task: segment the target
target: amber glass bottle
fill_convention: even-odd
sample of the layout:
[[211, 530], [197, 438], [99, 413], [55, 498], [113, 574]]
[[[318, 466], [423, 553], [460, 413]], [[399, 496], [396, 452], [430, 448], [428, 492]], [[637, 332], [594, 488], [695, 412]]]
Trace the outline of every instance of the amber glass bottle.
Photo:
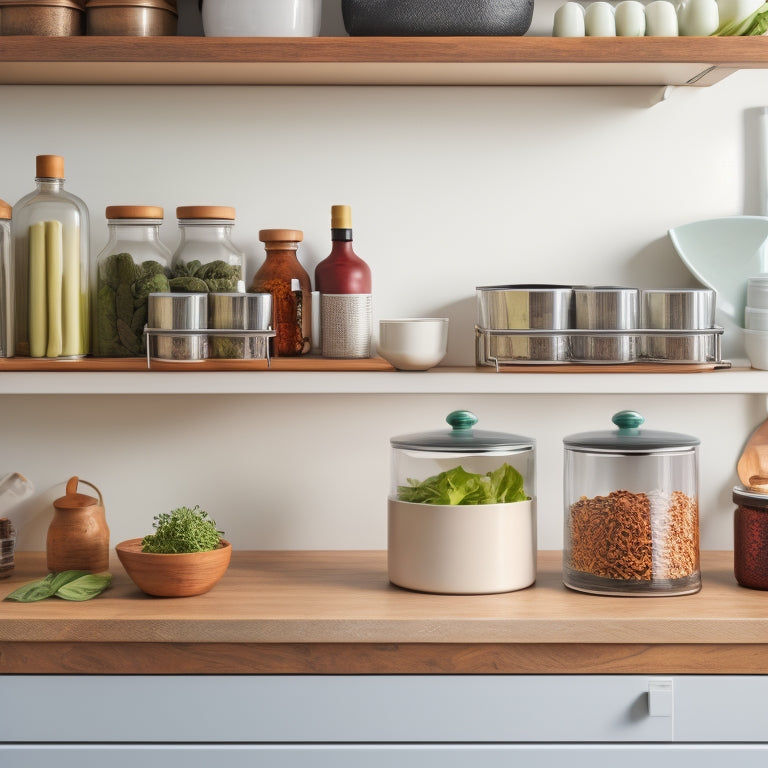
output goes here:
[[273, 303], [273, 327], [275, 331], [272, 353], [275, 357], [299, 356], [309, 352], [311, 340], [311, 288], [310, 277], [297, 258], [298, 245], [303, 239], [303, 231], [288, 229], [268, 229], [259, 231], [259, 238], [264, 244], [267, 258], [253, 277], [252, 292], [271, 294]]

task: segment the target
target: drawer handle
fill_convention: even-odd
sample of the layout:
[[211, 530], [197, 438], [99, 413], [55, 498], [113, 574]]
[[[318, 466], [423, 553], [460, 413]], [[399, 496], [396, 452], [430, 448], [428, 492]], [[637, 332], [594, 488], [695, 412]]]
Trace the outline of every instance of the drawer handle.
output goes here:
[[652, 717], [672, 717], [674, 712], [674, 692], [673, 681], [670, 679], [658, 679], [649, 681], [648, 688], [648, 703], [649, 715]]

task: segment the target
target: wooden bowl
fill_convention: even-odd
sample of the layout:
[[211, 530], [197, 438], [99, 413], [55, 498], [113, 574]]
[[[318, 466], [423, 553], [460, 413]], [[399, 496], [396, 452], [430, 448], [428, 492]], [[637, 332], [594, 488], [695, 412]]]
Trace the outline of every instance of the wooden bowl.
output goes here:
[[231, 556], [231, 544], [222, 538], [220, 547], [214, 550], [202, 552], [173, 554], [145, 553], [141, 551], [142, 538], [136, 538], [122, 542], [115, 547], [119, 559], [129, 576], [142, 591], [149, 595], [165, 597], [182, 597], [202, 594], [211, 590], [227, 570]]

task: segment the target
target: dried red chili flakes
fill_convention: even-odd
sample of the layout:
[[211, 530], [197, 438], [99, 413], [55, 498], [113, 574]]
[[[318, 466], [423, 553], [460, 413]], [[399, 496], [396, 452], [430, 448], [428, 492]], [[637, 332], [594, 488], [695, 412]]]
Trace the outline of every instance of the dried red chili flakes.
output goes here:
[[575, 570], [610, 579], [649, 581], [656, 578], [672, 579], [690, 575], [698, 571], [698, 515], [696, 502], [685, 494], [676, 491], [669, 498], [659, 494], [632, 493], [625, 490], [616, 490], [607, 496], [583, 497], [571, 505], [569, 525], [570, 541], [570, 567]]

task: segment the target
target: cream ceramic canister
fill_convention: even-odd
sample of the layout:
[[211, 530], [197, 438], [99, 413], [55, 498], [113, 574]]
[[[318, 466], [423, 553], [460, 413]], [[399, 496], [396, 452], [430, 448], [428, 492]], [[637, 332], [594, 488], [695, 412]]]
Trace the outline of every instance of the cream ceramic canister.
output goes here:
[[[48, 570], [56, 573], [67, 570], [80, 570], [98, 572], [107, 570], [109, 562], [109, 530], [106, 520], [102, 494], [94, 485], [75, 476], [69, 479], [66, 486], [66, 495], [53, 501], [54, 515], [48, 529], [46, 548]], [[97, 491], [98, 499], [78, 492], [79, 481]]]

